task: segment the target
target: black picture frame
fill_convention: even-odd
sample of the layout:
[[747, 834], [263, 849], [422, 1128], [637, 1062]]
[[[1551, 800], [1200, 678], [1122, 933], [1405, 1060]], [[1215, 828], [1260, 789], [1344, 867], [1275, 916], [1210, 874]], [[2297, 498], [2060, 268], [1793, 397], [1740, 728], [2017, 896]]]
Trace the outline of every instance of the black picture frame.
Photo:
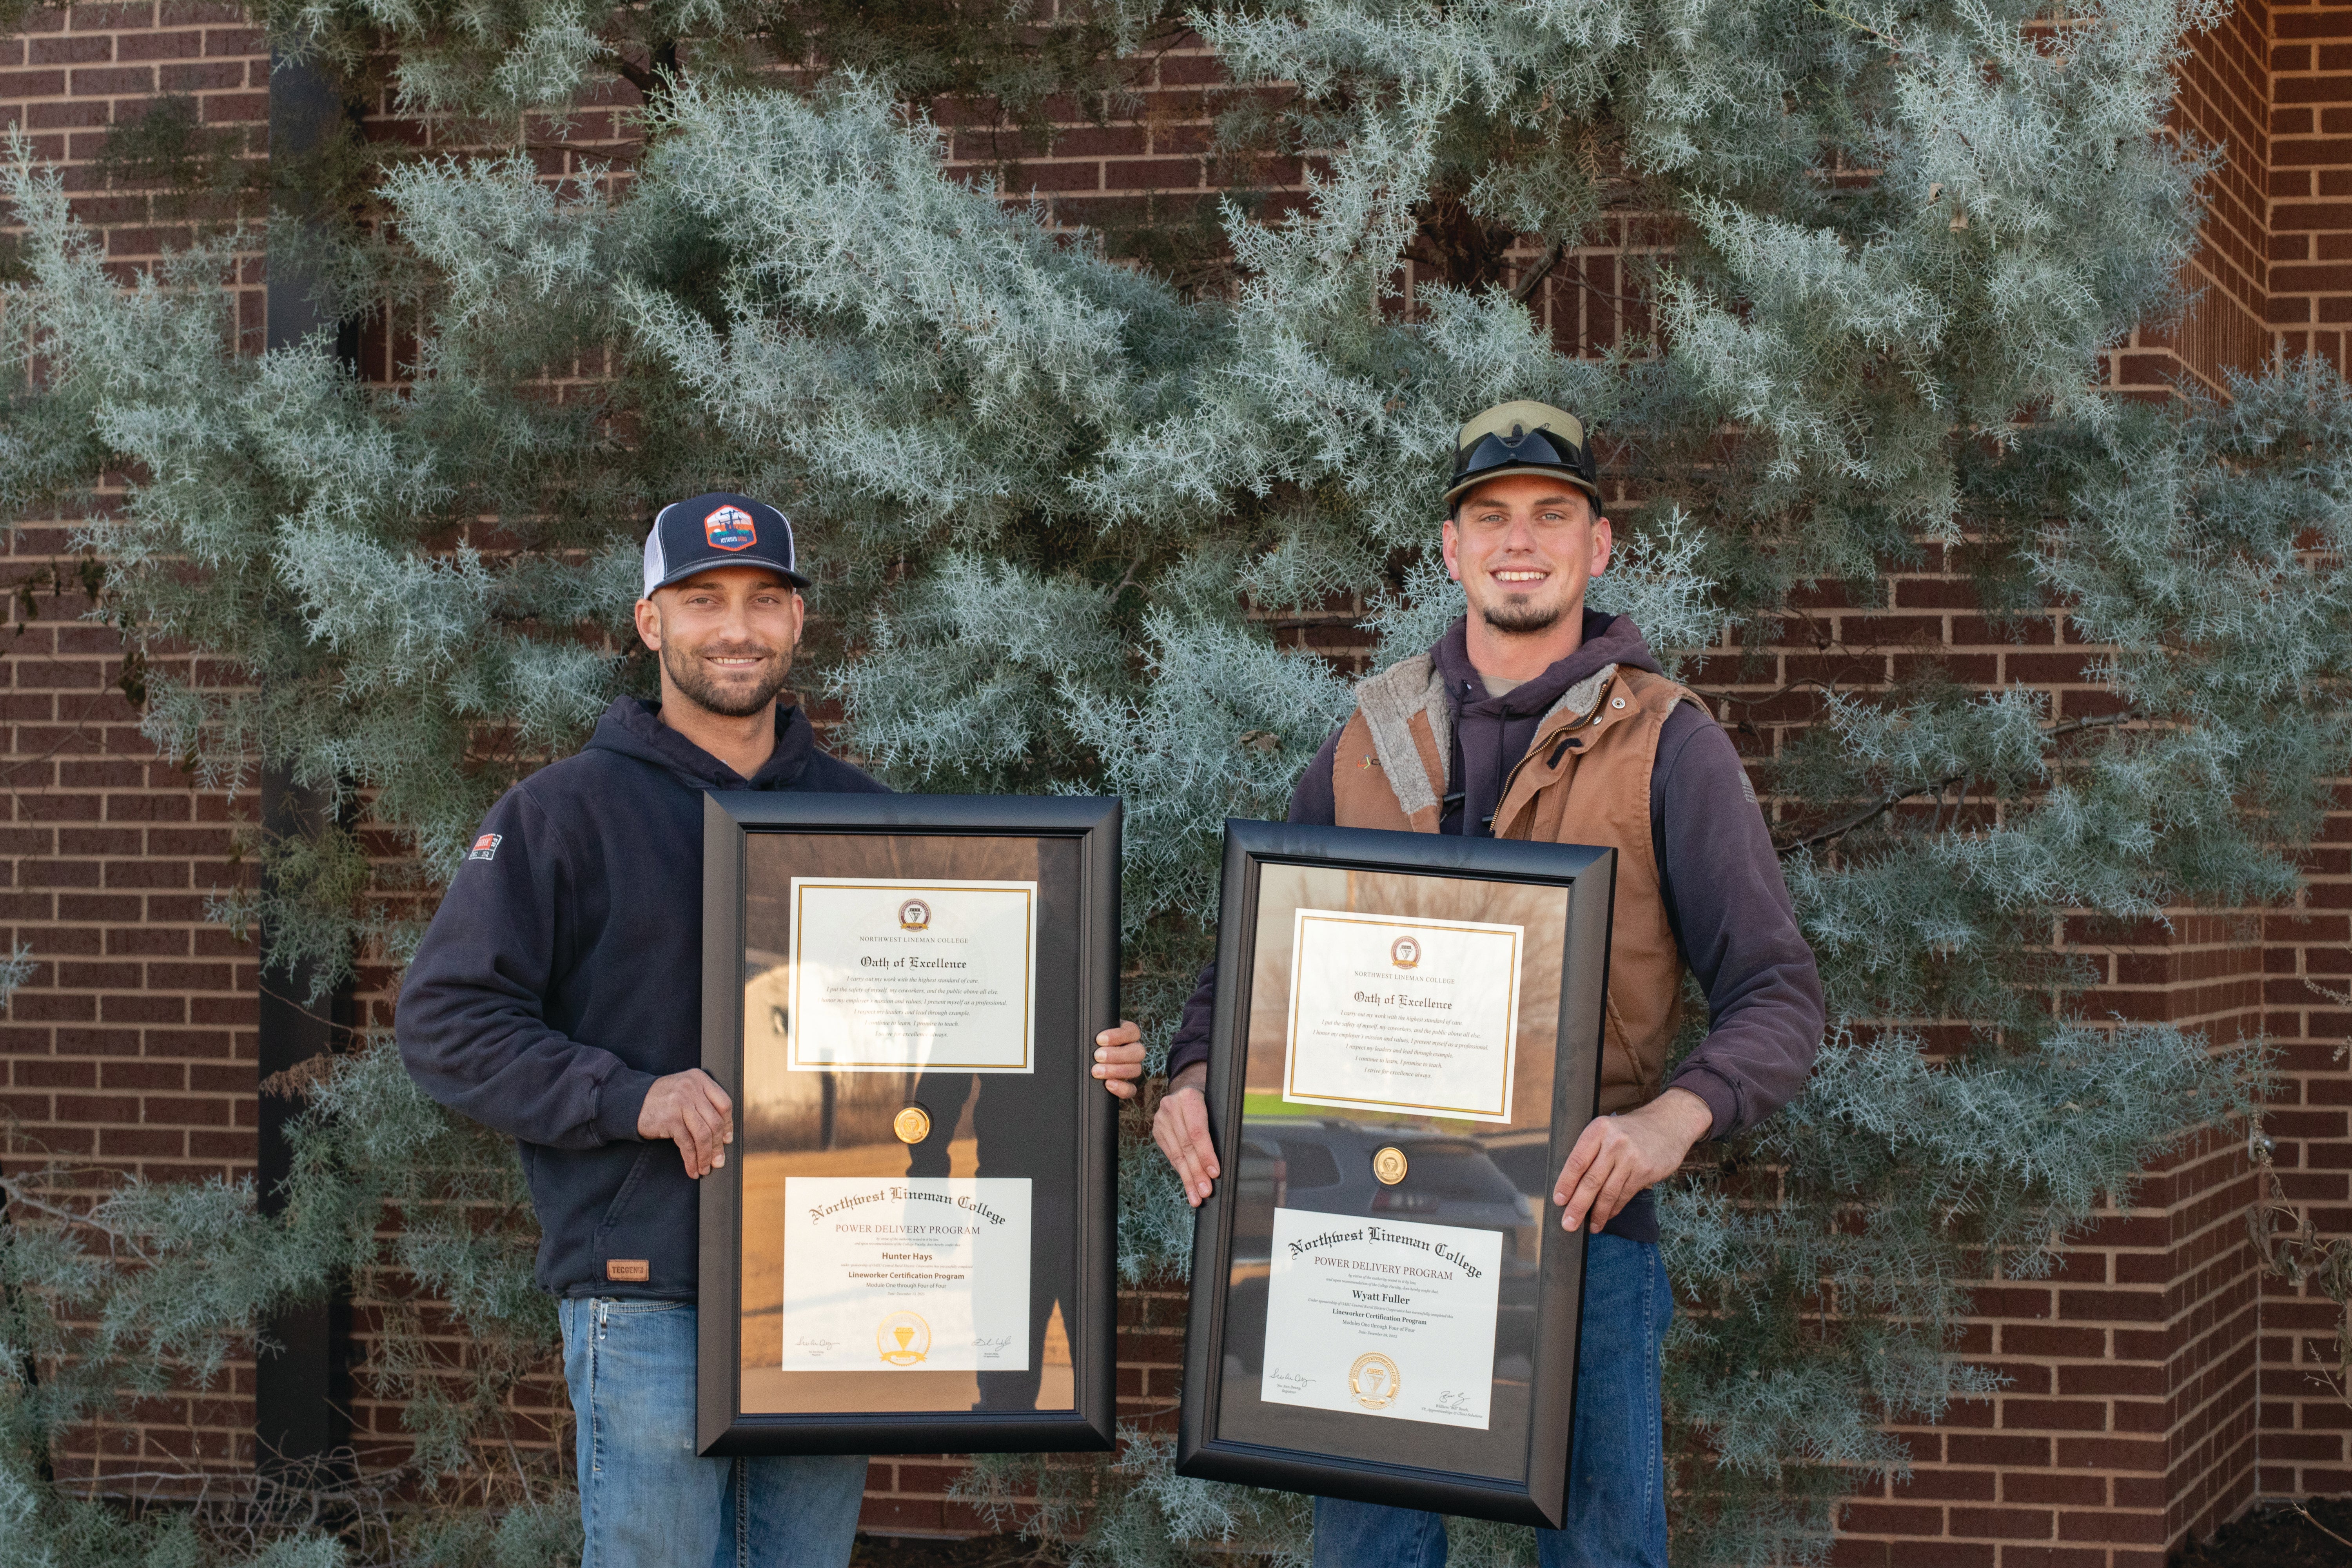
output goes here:
[[[1531, 1203], [1538, 1243], [1522, 1442], [1465, 1441], [1458, 1428], [1429, 1422], [1279, 1407], [1281, 1426], [1309, 1440], [1265, 1441], [1261, 1413], [1278, 1408], [1252, 1395], [1227, 1405], [1226, 1376], [1245, 1373], [1247, 1314], [1235, 1312], [1235, 1217], [1249, 1198], [1244, 1094], [1262, 872], [1276, 865], [1544, 885], [1566, 890], [1548, 1141], [1538, 1130], [1523, 1153], [1557, 1172], [1597, 1108], [1615, 860], [1612, 848], [1229, 819], [1226, 825], [1217, 951], [1218, 982], [1206, 1101], [1223, 1175], [1197, 1211], [1177, 1465], [1184, 1476], [1557, 1529], [1564, 1514], [1587, 1236], [1563, 1231], [1548, 1187]], [[1483, 1446], [1489, 1459], [1461, 1468], [1460, 1458]], [[1236, 1334], [1236, 1361], [1228, 1363], [1228, 1331]]]
[[[1117, 798], [945, 796], [717, 791], [706, 795], [702, 1068], [737, 1100], [738, 1154], [701, 1181], [698, 1343], [698, 1451], [704, 1455], [1107, 1451], [1114, 1446], [1118, 1103], [1090, 1074], [1094, 1035], [1118, 1022], [1121, 806]], [[758, 846], [766, 858], [821, 847], [835, 858], [938, 841], [1035, 840], [1041, 866], [1050, 855], [1058, 879], [1040, 889], [1036, 1033], [1038, 1103], [1029, 1106], [1055, 1179], [1066, 1183], [1067, 1234], [1033, 1237], [1033, 1256], [1069, 1259], [1055, 1311], [1066, 1337], [1071, 1401], [1057, 1409], [746, 1409], [743, 1390], [745, 1184], [751, 1166], [745, 1097], [748, 862], [761, 836], [788, 836], [783, 846]], [[835, 1378], [877, 1384], [882, 1374], [839, 1373]]]

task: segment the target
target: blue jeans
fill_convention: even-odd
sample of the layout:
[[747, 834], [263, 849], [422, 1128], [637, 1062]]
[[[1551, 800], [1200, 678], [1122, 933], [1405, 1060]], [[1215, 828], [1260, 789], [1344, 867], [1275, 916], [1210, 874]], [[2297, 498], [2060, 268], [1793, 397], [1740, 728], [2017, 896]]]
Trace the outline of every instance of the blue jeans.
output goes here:
[[[1670, 1288], [1656, 1246], [1599, 1235], [1589, 1239], [1568, 1493], [1562, 1529], [1537, 1531], [1541, 1568], [1666, 1568], [1667, 1531], [1664, 1495], [1660, 1350], [1674, 1312]], [[1314, 1506], [1314, 1568], [1443, 1568], [1448, 1552], [1443, 1519], [1435, 1513], [1318, 1497]]]
[[585, 1540], [582, 1568], [838, 1568], [850, 1557], [868, 1465], [865, 1456], [698, 1458], [695, 1431], [697, 1311], [690, 1304], [625, 1299], [565, 1299], [560, 1302], [565, 1374], [577, 1422], [577, 1471]]

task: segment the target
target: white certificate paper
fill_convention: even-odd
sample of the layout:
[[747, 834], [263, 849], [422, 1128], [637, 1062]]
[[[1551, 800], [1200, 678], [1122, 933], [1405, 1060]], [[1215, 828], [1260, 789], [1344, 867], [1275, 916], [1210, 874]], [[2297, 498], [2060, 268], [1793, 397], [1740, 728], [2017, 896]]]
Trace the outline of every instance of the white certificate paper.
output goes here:
[[1501, 1122], [1510, 1121], [1524, 926], [1302, 909], [1295, 910], [1291, 989], [1283, 1098], [1300, 1103]]
[[1277, 1207], [1275, 1213], [1261, 1397], [1268, 1402], [1482, 1429], [1489, 1426], [1502, 1238], [1498, 1231], [1386, 1221]]
[[1036, 891], [1034, 881], [938, 881], [797, 877], [792, 879], [787, 1017], [789, 1070], [1032, 1072], [1034, 1004]]
[[782, 1367], [792, 1371], [1027, 1370], [1029, 1342], [1031, 1181], [1026, 1178], [871, 1178], [786, 1177], [782, 1296]]

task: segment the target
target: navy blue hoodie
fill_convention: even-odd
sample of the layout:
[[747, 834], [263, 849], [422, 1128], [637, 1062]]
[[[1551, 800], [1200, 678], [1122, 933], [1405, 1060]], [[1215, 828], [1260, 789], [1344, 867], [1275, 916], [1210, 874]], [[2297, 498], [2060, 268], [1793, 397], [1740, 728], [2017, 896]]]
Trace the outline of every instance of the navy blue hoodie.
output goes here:
[[638, 1139], [636, 1119], [654, 1079], [698, 1067], [704, 794], [715, 788], [874, 794], [886, 786], [817, 749], [809, 721], [798, 707], [779, 708], [776, 750], [749, 781], [659, 721], [655, 705], [620, 698], [605, 711], [585, 750], [520, 781], [491, 810], [419, 947], [398, 1001], [395, 1036], [410, 1075], [436, 1101], [516, 1139], [542, 1231], [535, 1277], [556, 1296], [615, 1295], [692, 1300], [697, 1287], [698, 1197], [675, 1142]]

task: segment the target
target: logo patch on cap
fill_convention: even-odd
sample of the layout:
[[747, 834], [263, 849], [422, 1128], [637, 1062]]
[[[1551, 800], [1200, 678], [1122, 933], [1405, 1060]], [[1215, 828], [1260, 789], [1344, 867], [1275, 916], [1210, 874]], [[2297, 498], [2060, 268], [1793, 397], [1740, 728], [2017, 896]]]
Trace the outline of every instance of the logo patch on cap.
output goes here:
[[498, 847], [502, 840], [502, 836], [495, 833], [484, 833], [478, 837], [467, 856], [468, 860], [493, 861]]
[[740, 551], [755, 544], [757, 538], [753, 518], [742, 510], [730, 504], [721, 506], [706, 516], [705, 524], [707, 541], [714, 548], [729, 551]]

